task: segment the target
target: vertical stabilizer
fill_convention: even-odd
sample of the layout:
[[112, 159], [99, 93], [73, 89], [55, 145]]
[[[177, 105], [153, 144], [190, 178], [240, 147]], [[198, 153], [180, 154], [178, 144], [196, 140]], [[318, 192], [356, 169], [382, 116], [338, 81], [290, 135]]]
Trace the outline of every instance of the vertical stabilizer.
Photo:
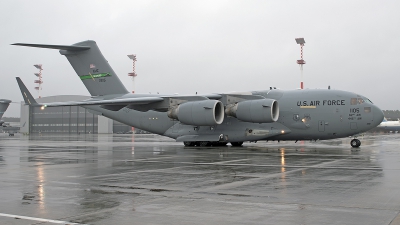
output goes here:
[[128, 92], [107, 61], [102, 54], [95, 41], [89, 40], [74, 44], [73, 46], [87, 46], [91, 48], [87, 50], [81, 51], [60, 50], [61, 54], [66, 56], [72, 66], [88, 90], [92, 96], [115, 94], [124, 94], [128, 93]]
[[35, 44], [17, 43], [12, 45], [56, 49], [60, 49], [60, 54], [64, 55], [68, 60], [92, 96], [98, 96], [116, 94], [125, 94], [129, 92], [127, 90], [102, 54], [95, 41], [89, 40], [70, 45], [53, 45]]
[[0, 99], [0, 119], [1, 119], [4, 113], [7, 109], [8, 107], [11, 102], [10, 100], [2, 99]]

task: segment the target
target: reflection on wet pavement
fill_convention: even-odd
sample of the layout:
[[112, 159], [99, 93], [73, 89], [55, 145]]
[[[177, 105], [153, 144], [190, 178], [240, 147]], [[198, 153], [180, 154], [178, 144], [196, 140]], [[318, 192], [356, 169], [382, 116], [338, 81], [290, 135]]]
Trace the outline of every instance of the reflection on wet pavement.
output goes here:
[[[352, 151], [348, 139], [313, 142], [268, 142], [248, 143], [241, 147], [186, 147], [167, 138], [154, 135], [19, 136], [10, 137], [0, 134], [0, 189], [0, 224], [32, 224], [45, 222], [49, 224], [66, 221], [87, 224], [272, 224], [390, 224], [397, 216], [400, 210], [400, 158], [398, 134], [369, 136], [363, 136], [360, 151]], [[15, 220], [16, 214], [22, 218]]]

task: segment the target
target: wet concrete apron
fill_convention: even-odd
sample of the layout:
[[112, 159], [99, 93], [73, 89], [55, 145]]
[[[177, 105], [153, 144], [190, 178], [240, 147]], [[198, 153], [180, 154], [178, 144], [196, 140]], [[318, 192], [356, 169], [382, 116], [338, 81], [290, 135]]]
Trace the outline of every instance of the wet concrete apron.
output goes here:
[[396, 218], [400, 210], [400, 134], [364, 136], [359, 151], [352, 151], [348, 139], [314, 142], [271, 142], [245, 143], [243, 147], [186, 147], [169, 139], [154, 135], [92, 135], [70, 136], [23, 136], [18, 134], [12, 138], [0, 133], [0, 224], [65, 224], [69, 223], [88, 224], [342, 224], [399, 224], [400, 218]]

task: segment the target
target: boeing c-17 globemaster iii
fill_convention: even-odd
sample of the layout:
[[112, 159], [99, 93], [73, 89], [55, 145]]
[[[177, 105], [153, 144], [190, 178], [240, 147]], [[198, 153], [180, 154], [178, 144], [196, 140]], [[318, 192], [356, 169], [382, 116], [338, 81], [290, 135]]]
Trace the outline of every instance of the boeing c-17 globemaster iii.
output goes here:
[[[172, 138], [179, 142], [183, 142], [185, 146], [223, 146], [230, 142], [232, 146], [241, 146], [245, 141], [292, 140], [323, 140], [353, 136], [371, 129], [379, 125], [383, 118], [383, 112], [366, 97], [355, 93], [345, 91], [326, 89], [314, 89], [282, 90], [271, 88], [265, 90], [240, 93], [221, 93], [202, 95], [185, 95], [133, 94], [128, 92], [100, 51], [95, 41], [89, 40], [70, 45], [55, 45], [16, 43], [12, 45], [54, 49], [59, 49], [60, 54], [66, 57], [88, 90], [92, 97], [84, 101], [68, 102], [58, 102], [46, 104], [38, 104], [18, 77], [17, 80], [26, 104], [43, 108], [59, 106], [81, 106], [96, 114], [101, 115], [128, 125], [154, 133]], [[362, 144], [359, 139], [353, 138], [350, 143], [352, 147], [358, 147]]]

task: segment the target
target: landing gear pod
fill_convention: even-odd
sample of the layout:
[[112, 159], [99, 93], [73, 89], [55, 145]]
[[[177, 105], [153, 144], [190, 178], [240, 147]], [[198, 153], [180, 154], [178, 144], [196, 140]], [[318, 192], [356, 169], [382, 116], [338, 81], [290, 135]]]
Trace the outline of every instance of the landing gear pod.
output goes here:
[[168, 117], [179, 120], [181, 122], [188, 125], [203, 126], [210, 126], [217, 125], [222, 123], [224, 119], [224, 108], [223, 104], [219, 101], [215, 100], [205, 100], [201, 101], [193, 101], [184, 103], [175, 108], [168, 111]]
[[238, 119], [246, 122], [261, 123], [267, 123], [276, 122], [279, 118], [279, 110], [278, 101], [271, 99], [262, 99], [258, 100], [251, 100], [243, 101], [227, 107], [225, 111], [228, 116], [232, 116]]

